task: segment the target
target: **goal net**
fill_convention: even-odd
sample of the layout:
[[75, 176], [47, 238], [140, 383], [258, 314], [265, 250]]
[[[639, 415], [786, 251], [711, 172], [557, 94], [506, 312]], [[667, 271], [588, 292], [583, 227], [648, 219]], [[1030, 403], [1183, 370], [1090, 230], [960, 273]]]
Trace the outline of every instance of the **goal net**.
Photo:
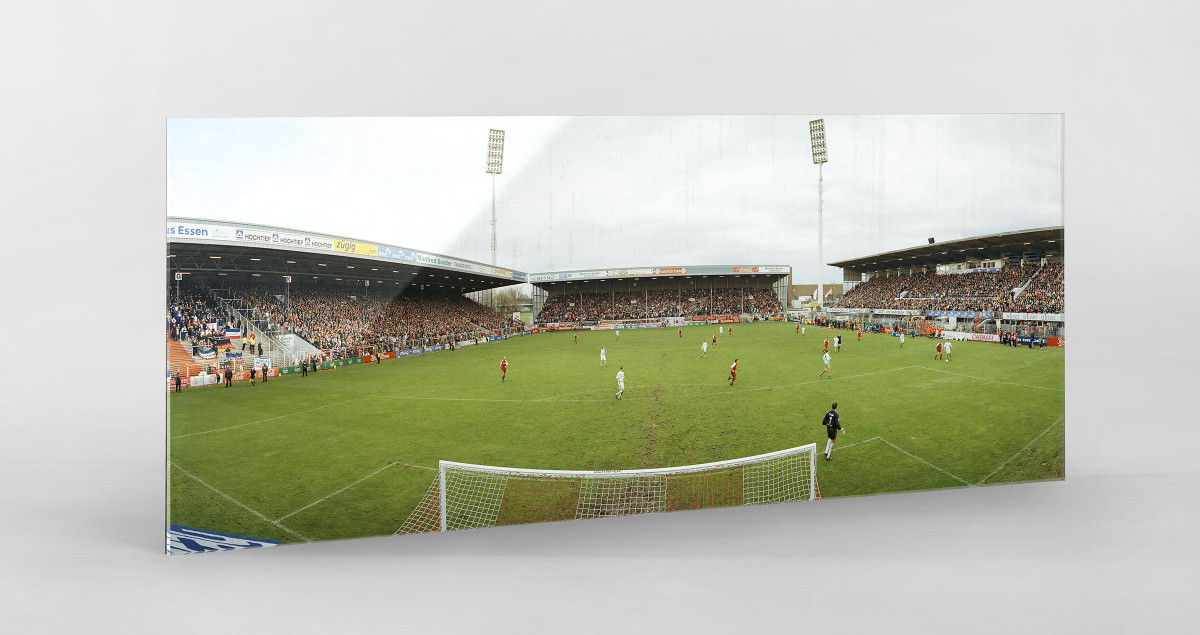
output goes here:
[[421, 501], [396, 533], [407, 534], [562, 520], [810, 500], [818, 498], [815, 469], [816, 443], [749, 457], [689, 466], [636, 470], [604, 471], [569, 471], [510, 468], [440, 461], [438, 475]]

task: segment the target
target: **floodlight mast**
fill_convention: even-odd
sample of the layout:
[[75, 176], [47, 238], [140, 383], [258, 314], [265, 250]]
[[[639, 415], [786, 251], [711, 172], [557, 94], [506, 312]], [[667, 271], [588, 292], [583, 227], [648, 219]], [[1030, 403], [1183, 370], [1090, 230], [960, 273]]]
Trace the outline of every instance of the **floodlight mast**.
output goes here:
[[826, 145], [823, 118], [810, 121], [810, 133], [813, 162], [818, 165], [819, 170], [818, 191], [818, 279], [817, 300], [819, 305], [824, 306], [823, 276], [823, 165], [827, 162]]
[[[492, 174], [492, 205], [491, 228], [491, 265], [496, 266], [496, 209], [495, 176], [502, 172], [503, 151], [505, 131], [490, 128], [489, 133], [487, 168], [486, 173]], [[495, 309], [494, 295], [493, 290], [488, 290], [489, 302]]]

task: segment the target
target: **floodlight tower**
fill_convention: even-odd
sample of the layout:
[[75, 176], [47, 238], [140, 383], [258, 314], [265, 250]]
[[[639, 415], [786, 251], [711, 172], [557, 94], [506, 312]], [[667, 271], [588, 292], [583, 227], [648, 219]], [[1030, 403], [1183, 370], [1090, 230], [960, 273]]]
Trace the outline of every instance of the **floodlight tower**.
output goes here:
[[[504, 139], [505, 131], [490, 128], [489, 133], [487, 167], [486, 173], [492, 174], [492, 205], [491, 228], [491, 265], [496, 266], [496, 210], [495, 179], [496, 175], [501, 173], [502, 169]], [[489, 303], [495, 309], [494, 294], [489, 289]]]
[[813, 162], [818, 165], [819, 170], [818, 189], [818, 286], [817, 301], [823, 306], [824, 300], [823, 277], [823, 165], [827, 162], [826, 145], [823, 118], [810, 121], [810, 129], [811, 145]]

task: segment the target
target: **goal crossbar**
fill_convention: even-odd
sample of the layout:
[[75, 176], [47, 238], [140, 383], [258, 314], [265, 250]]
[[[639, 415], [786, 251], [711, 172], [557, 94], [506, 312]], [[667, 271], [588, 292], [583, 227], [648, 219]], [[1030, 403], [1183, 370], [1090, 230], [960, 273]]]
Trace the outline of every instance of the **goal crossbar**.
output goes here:
[[437, 476], [421, 502], [396, 533], [455, 530], [509, 524], [649, 513], [712, 507], [765, 504], [818, 499], [815, 468], [816, 443], [752, 456], [685, 466], [629, 470], [549, 470], [482, 465], [440, 460]]

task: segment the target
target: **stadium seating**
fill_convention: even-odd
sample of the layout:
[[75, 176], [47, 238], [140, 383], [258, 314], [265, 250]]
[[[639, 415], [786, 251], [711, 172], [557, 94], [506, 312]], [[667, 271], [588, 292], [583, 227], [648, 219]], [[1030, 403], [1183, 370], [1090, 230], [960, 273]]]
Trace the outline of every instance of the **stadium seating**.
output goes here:
[[462, 296], [423, 297], [409, 289], [399, 294], [379, 289], [300, 283], [293, 283], [286, 292], [290, 304], [284, 303], [285, 291], [283, 285], [258, 284], [233, 284], [230, 289], [241, 301], [243, 311], [253, 316], [254, 321], [268, 329], [276, 328], [292, 333], [324, 350], [362, 351], [375, 346], [389, 351], [395, 348], [439, 344], [471, 338], [501, 334], [506, 329], [520, 328], [522, 324]]
[[547, 299], [535, 321], [540, 322], [565, 322], [649, 319], [672, 317], [687, 317], [699, 315], [778, 314], [782, 309], [774, 291], [769, 288], [741, 288], [707, 289], [693, 291], [663, 290], [632, 292], [588, 293], [552, 296]]
[[[856, 286], [832, 306], [850, 308], [891, 309], [910, 309], [914, 310], [1057, 313], [1063, 311], [1062, 262], [1048, 262], [1042, 266], [1034, 264], [1010, 264], [997, 271], [985, 271], [956, 274], [943, 274], [923, 273], [873, 278]], [[1014, 289], [1022, 289], [1017, 297], [1013, 299]]]

